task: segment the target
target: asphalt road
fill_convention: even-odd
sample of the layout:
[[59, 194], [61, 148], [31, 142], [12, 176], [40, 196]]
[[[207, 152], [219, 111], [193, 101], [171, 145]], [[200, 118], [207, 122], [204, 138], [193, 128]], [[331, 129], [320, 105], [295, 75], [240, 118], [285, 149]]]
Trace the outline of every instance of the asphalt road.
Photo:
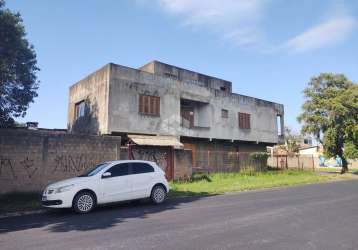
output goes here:
[[0, 249], [59, 249], [63, 250], [76, 249], [238, 249], [322, 249], [327, 250], [358, 249], [358, 181], [344, 181], [332, 183], [300, 186], [282, 189], [270, 190], [197, 198], [184, 198], [168, 201], [165, 205], [155, 206], [149, 204], [123, 205], [101, 208], [88, 215], [76, 215], [68, 211], [53, 211], [43, 214], [31, 215], [0, 219]]

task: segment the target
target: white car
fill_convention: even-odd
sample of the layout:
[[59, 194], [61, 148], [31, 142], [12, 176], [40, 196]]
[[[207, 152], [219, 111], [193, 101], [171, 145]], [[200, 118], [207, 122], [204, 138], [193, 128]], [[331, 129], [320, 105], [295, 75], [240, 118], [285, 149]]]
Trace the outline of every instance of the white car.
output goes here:
[[167, 194], [169, 190], [169, 186], [162, 169], [156, 163], [147, 161], [127, 160], [122, 161], [115, 161], [107, 162], [97, 165], [91, 170], [81, 176], [57, 182], [46, 187], [42, 196], [42, 204], [44, 207], [59, 208], [72, 208], [79, 213], [87, 213], [94, 209], [96, 205], [115, 202], [132, 200], [146, 198], [150, 198], [155, 204], [159, 204], [165, 201]]

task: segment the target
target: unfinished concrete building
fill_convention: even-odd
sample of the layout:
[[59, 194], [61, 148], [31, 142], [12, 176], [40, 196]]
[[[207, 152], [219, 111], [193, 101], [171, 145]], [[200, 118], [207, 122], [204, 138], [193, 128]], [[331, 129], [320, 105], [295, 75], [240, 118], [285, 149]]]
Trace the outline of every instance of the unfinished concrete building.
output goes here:
[[212, 151], [221, 152], [242, 152], [265, 151], [266, 146], [276, 144], [283, 139], [284, 117], [284, 108], [281, 104], [233, 93], [231, 82], [163, 63], [157, 61], [153, 61], [137, 69], [110, 63], [70, 87], [70, 91], [68, 115], [68, 125], [70, 130], [85, 133], [121, 135], [124, 143], [130, 142], [131, 135], [140, 136], [148, 141], [153, 136], [168, 136], [174, 138], [179, 144], [193, 152], [193, 168], [200, 162], [200, 152]]

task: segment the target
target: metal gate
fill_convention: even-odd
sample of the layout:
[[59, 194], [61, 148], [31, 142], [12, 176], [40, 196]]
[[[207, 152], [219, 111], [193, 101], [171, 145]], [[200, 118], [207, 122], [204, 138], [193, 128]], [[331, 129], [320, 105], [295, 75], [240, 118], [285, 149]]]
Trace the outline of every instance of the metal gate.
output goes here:
[[167, 146], [147, 146], [133, 145], [129, 145], [128, 151], [129, 159], [137, 160], [141, 160], [152, 161], [162, 168], [165, 173], [167, 180], [172, 180], [174, 176], [174, 155], [173, 157], [174, 152], [173, 147]]

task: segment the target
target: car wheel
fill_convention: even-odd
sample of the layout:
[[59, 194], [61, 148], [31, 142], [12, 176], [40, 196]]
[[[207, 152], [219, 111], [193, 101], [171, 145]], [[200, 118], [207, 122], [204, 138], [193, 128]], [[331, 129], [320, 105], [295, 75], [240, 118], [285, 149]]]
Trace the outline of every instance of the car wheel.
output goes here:
[[153, 187], [151, 194], [151, 198], [152, 202], [156, 204], [160, 204], [164, 202], [166, 198], [167, 193], [164, 187], [160, 185], [157, 185]]
[[73, 207], [76, 212], [84, 214], [84, 213], [88, 213], [94, 209], [96, 205], [96, 202], [95, 197], [92, 193], [84, 191], [85, 192], [81, 192], [75, 196], [73, 203]]

